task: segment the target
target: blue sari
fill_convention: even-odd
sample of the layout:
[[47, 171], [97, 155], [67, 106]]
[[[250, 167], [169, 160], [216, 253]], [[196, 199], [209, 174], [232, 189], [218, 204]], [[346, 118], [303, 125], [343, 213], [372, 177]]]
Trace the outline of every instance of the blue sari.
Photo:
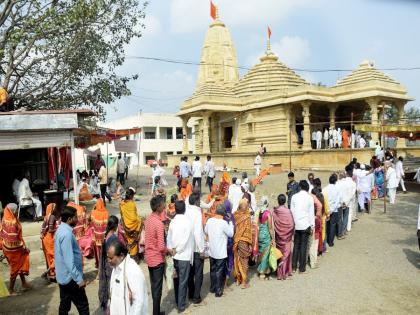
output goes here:
[[385, 197], [384, 196], [384, 171], [382, 168], [378, 168], [374, 171], [375, 181], [375, 185], [378, 193], [378, 197], [381, 198]]

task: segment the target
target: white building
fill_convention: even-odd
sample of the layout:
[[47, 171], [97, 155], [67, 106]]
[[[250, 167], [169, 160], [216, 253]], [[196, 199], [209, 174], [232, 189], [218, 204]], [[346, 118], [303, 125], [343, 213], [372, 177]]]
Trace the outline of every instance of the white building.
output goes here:
[[[146, 165], [148, 160], [159, 160], [166, 161], [168, 155], [182, 154], [183, 148], [183, 135], [182, 120], [174, 114], [144, 113], [138, 113], [138, 114], [104, 123], [102, 126], [113, 129], [118, 129], [141, 128], [141, 133], [129, 136], [129, 140], [137, 140], [138, 142], [140, 163], [138, 163], [138, 157], [131, 154], [130, 165]], [[192, 137], [194, 121], [190, 121], [188, 125], [188, 140], [189, 154], [193, 153], [194, 147], [193, 137]], [[114, 144], [108, 144], [108, 155], [115, 156], [119, 153], [115, 151]], [[106, 155], [106, 144], [101, 146], [101, 153]]]

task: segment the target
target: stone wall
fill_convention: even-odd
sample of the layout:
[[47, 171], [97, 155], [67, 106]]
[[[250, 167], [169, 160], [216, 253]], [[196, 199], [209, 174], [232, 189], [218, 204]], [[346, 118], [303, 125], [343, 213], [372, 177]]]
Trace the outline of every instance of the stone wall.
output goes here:
[[[329, 170], [333, 171], [343, 169], [349, 162], [355, 156], [360, 162], [369, 163], [371, 157], [374, 153], [374, 149], [368, 148], [363, 149], [345, 150], [344, 149], [330, 150], [292, 151], [290, 160], [288, 152], [270, 152], [263, 156], [263, 168], [268, 168], [272, 162], [276, 164], [281, 163], [284, 170], [289, 170], [289, 161], [291, 160], [291, 169], [298, 169]], [[221, 167], [225, 162], [229, 168], [241, 170], [248, 170], [253, 169], [253, 163], [255, 158], [255, 154], [245, 153], [230, 153], [213, 153], [212, 157], [216, 167]], [[420, 158], [420, 146], [413, 148], [398, 149], [397, 155], [405, 157], [407, 155]], [[168, 166], [171, 167], [178, 164], [180, 156], [176, 155], [172, 156], [168, 156]], [[195, 155], [189, 155], [189, 163], [193, 161]], [[200, 155], [203, 164], [206, 159], [206, 155]]]

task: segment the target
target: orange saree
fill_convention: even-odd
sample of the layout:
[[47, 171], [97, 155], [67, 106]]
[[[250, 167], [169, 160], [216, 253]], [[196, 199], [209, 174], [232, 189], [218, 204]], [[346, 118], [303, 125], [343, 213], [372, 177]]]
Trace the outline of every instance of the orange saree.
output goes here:
[[251, 218], [250, 213], [247, 207], [242, 211], [240, 204], [239, 210], [234, 213], [235, 223], [235, 231], [233, 247], [234, 259], [234, 275], [238, 283], [243, 284], [247, 283], [248, 263], [249, 257], [251, 256], [252, 250], [252, 235]]
[[98, 198], [95, 206], [91, 213], [91, 220], [93, 227], [93, 238], [94, 246], [95, 264], [97, 269], [99, 265], [99, 260], [101, 256], [101, 251], [102, 243], [104, 239], [107, 225], [109, 216], [108, 210], [106, 209], [102, 198]]
[[54, 236], [59, 224], [56, 219], [54, 215], [52, 214], [56, 206], [56, 203], [50, 203], [46, 209], [46, 213], [42, 227], [41, 234], [42, 246], [47, 266], [48, 270], [47, 271], [47, 275], [48, 279], [53, 280], [55, 279], [55, 275], [54, 252]]
[[22, 234], [22, 228], [21, 224], [18, 219], [7, 206], [4, 210], [4, 215], [2, 221], [2, 231], [1, 231], [3, 242], [2, 246], [3, 248], [3, 252], [10, 266], [10, 278], [15, 279], [19, 275], [29, 275], [29, 251], [26, 247]]

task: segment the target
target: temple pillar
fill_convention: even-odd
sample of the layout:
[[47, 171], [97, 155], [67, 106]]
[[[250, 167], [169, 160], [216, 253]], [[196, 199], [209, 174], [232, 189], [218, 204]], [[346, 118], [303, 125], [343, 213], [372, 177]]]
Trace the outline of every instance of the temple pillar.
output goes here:
[[[372, 126], [377, 126], [379, 125], [378, 116], [378, 106], [380, 101], [379, 98], [373, 97], [374, 98], [370, 98], [366, 99], [366, 103], [369, 105], [371, 114], [371, 122]], [[373, 141], [376, 143], [376, 142], [380, 142], [379, 139], [379, 133], [377, 132], [371, 132], [371, 136]], [[382, 146], [385, 144], [381, 144]]]
[[183, 143], [182, 155], [186, 155], [189, 153], [188, 140], [188, 127], [187, 125], [188, 121], [188, 117], [183, 116], [181, 117], [182, 121], [182, 129], [183, 137], [182, 135]]
[[311, 148], [311, 140], [310, 121], [310, 107], [311, 103], [309, 101], [306, 101], [302, 102], [302, 110], [303, 108], [302, 114], [304, 123], [303, 136], [303, 149], [306, 150], [310, 150]]
[[[404, 108], [406, 104], [406, 101], [400, 101], [395, 103], [398, 110], [398, 124], [400, 125], [405, 124], [405, 112]], [[396, 148], [406, 148], [406, 139], [404, 138], [398, 138], [396, 146]]]
[[202, 142], [203, 140], [202, 153], [204, 154], [208, 154], [211, 152], [210, 149], [209, 129], [209, 121], [210, 113], [206, 112], [204, 112], [202, 118], [203, 116], [203, 131]]
[[331, 104], [329, 107], [329, 116], [330, 124], [330, 128], [335, 128], [335, 115], [337, 107], [337, 105], [335, 104]]

